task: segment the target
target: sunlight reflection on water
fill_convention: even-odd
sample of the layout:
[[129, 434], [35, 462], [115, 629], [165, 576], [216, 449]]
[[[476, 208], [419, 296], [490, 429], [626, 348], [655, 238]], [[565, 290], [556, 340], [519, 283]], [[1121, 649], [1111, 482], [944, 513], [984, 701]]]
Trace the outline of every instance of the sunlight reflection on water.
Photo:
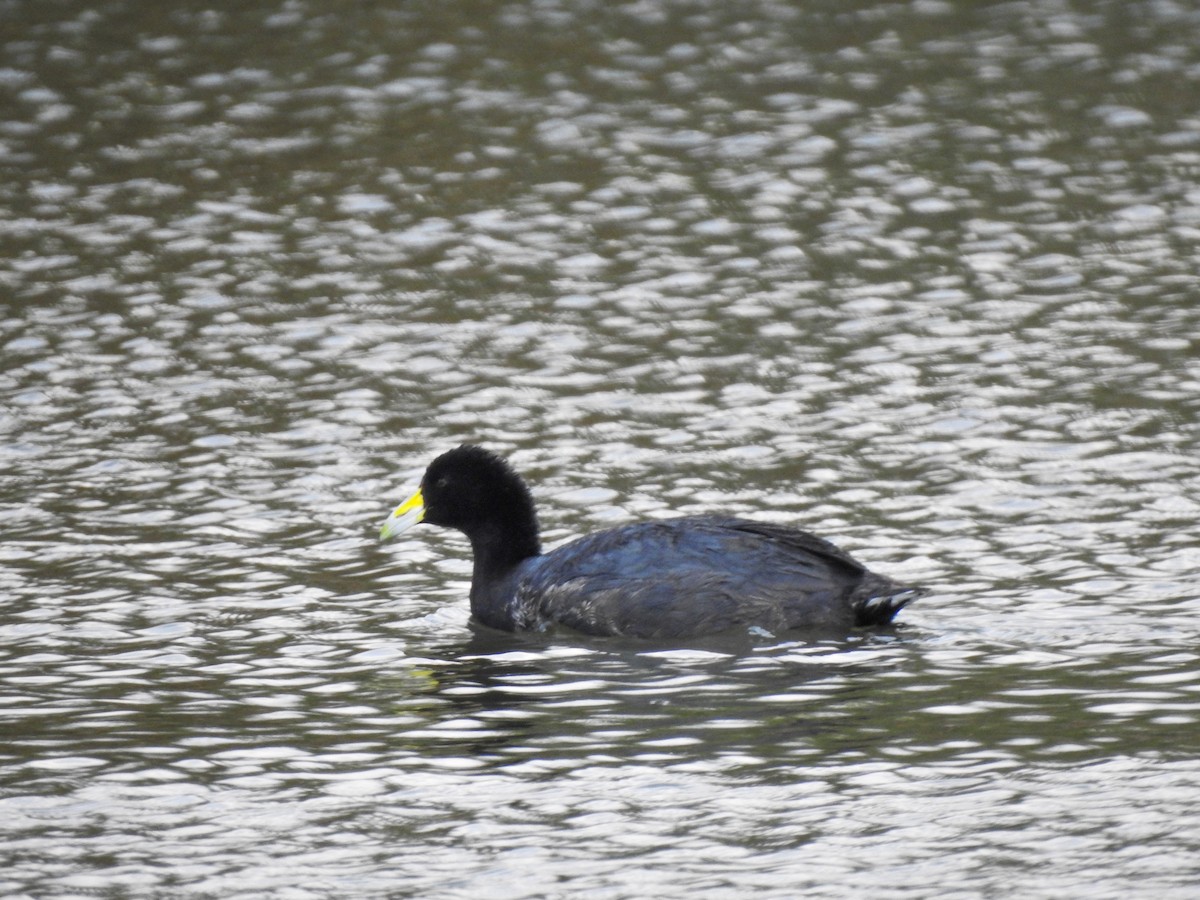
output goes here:
[[[1176, 4], [1098, 10], [921, 3], [832, 10], [810, 5], [464, 8], [365, 5], [334, 15], [298, 4], [148, 13], [134, 0], [99, 10], [39, 3], [0, 66], [0, 209], [8, 303], [0, 317], [0, 657], [2, 893], [205, 893], [223, 896], [673, 896], [754, 891], [767, 896], [1058, 894], [1192, 896], [1196, 877], [1198, 503], [1196, 241], [1196, 14]], [[535, 487], [547, 543], [638, 518], [721, 510], [810, 527], [887, 573], [934, 588], [889, 631], [837, 640], [784, 635], [662, 646], [485, 632], [468, 623], [466, 542], [432, 529], [382, 549], [377, 523], [440, 449], [478, 439], [509, 456]]]

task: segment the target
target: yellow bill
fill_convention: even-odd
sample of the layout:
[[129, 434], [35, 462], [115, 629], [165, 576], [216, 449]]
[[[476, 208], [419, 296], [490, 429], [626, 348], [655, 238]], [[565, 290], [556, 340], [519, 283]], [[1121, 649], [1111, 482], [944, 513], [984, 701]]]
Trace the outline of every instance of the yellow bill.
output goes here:
[[380, 532], [380, 540], [387, 540], [399, 534], [420, 523], [424, 519], [425, 507], [422, 493], [419, 488], [412, 496], [395, 509], [383, 525]]

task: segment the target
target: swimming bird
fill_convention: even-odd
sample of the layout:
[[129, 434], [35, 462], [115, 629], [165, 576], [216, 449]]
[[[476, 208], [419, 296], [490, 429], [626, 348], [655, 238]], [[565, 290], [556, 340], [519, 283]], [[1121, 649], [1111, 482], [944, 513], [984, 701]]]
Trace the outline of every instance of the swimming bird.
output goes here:
[[924, 591], [871, 572], [834, 544], [793, 527], [722, 515], [698, 515], [641, 522], [595, 532], [542, 554], [534, 500], [524, 481], [502, 458], [479, 446], [464, 445], [439, 455], [428, 467], [416, 492], [395, 509], [380, 529], [384, 541], [422, 522], [459, 529], [470, 541], [474, 559], [469, 601], [474, 618], [490, 627], [509, 631], [543, 630], [557, 623], [587, 634], [657, 639], [702, 636], [736, 629], [848, 631], [855, 627], [884, 625]]

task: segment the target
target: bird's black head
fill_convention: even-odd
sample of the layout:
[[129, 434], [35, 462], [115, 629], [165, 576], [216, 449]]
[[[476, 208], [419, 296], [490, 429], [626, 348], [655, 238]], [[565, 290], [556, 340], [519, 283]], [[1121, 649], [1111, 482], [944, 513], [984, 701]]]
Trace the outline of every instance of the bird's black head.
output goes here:
[[463, 445], [439, 456], [429, 465], [420, 484], [425, 506], [424, 522], [456, 528], [470, 534], [473, 526], [491, 521], [523, 517], [533, 512], [533, 502], [529, 491], [520, 477], [507, 462], [484, 448], [473, 445]]
[[508, 564], [540, 552], [536, 514], [531, 494], [519, 475], [501, 458], [479, 446], [464, 445], [440, 455], [428, 466], [418, 492], [395, 511], [382, 532], [385, 539], [421, 522], [454, 528], [465, 533], [472, 543], [478, 558], [481, 554], [495, 564]]
[[519, 475], [501, 458], [479, 446], [463, 445], [438, 457], [428, 466], [419, 490], [394, 511], [381, 530], [381, 537], [386, 540], [421, 522], [454, 528], [466, 534], [471, 541], [478, 561], [481, 556], [494, 566], [509, 565], [540, 552], [536, 514], [531, 494]]

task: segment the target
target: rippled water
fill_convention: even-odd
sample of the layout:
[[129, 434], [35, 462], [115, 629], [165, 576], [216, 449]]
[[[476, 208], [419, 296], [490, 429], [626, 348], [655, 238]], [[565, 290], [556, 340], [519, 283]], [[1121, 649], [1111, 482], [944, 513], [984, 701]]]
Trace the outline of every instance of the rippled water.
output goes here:
[[[1198, 664], [1200, 321], [1200, 15], [1186, 3], [443, 4], [216, 3], [192, 10], [135, 0], [92, 7], [42, 0], [0, 4], [0, 729], [0, 893], [11, 896], [568, 897], [778, 896], [1192, 896], [1200, 873], [1200, 668]], [[784, 635], [668, 646], [482, 632], [467, 622], [468, 551], [460, 536], [431, 529], [381, 549], [374, 531], [435, 453], [469, 439], [508, 454], [534, 485], [548, 542], [645, 516], [725, 510], [808, 526], [881, 571], [934, 589], [889, 630], [835, 641]]]

